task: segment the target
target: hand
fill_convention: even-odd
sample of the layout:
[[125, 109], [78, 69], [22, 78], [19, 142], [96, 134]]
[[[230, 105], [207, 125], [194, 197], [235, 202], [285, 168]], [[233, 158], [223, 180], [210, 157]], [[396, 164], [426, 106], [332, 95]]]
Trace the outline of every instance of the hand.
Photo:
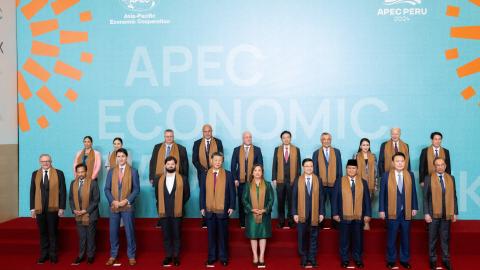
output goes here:
[[252, 211], [253, 213], [258, 215], [258, 209], [252, 209]]
[[35, 219], [36, 218], [36, 214], [34, 210], [32, 211], [31, 212], [31, 218]]
[[425, 214], [424, 217], [424, 218], [426, 222], [427, 223], [431, 223], [432, 221], [432, 219], [430, 215], [429, 214]]
[[64, 209], [59, 209], [58, 211], [58, 215], [59, 217], [63, 217], [64, 215]]
[[333, 218], [335, 221], [340, 222], [340, 218], [339, 215], [335, 215], [334, 217], [333, 215]]
[[417, 212], [417, 210], [412, 210], [412, 216], [416, 216]]
[[294, 215], [293, 218], [294, 218], [294, 222], [297, 223], [299, 222], [299, 216], [298, 215]]
[[80, 215], [83, 215], [87, 213], [87, 211], [85, 210], [81, 210], [80, 213]]
[[239, 185], [239, 181], [237, 180], [235, 180], [235, 187], [238, 187]]
[[205, 216], [205, 209], [202, 209], [200, 210], [201, 216]]
[[420, 185], [423, 189], [424, 186], [424, 182], [421, 182]]
[[277, 180], [272, 180], [272, 183], [273, 187], [276, 187], [277, 183]]
[[113, 208], [118, 208], [119, 206], [119, 202], [115, 200], [114, 200], [111, 205]]
[[366, 216], [364, 218], [364, 222], [367, 223], [369, 223], [371, 219], [370, 217]]
[[384, 220], [385, 218], [385, 212], [379, 212], [379, 217]]
[[149, 181], [152, 186], [153, 186], [153, 179], [150, 179]]
[[457, 220], [457, 215], [454, 215], [452, 219], [452, 222], [456, 222]]
[[319, 222], [322, 222], [324, 219], [324, 215], [319, 215]]
[[75, 216], [79, 216], [80, 215], [80, 211], [76, 210], [73, 210]]
[[232, 213], [235, 211], [232, 209], [228, 209], [228, 211], [227, 211], [229, 216], [233, 214]]

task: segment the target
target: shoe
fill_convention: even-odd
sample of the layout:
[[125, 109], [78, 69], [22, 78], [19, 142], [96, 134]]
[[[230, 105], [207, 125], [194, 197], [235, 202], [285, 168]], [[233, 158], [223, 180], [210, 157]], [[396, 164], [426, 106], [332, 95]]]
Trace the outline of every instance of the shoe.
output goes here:
[[83, 259], [84, 258], [78, 257], [77, 257], [71, 265], [79, 265]]
[[278, 225], [277, 223], [277, 228], [281, 228], [280, 229], [284, 227], [285, 223], [284, 221], [279, 221]]
[[395, 267], [395, 263], [393, 262], [387, 262], [386, 267], [389, 269], [393, 269]]
[[202, 219], [201, 224], [201, 228], [207, 228], [206, 222], [205, 219]]
[[57, 264], [58, 262], [58, 258], [55, 256], [51, 256], [50, 258], [50, 262], [53, 264]]
[[306, 260], [301, 260], [301, 264], [300, 262], [301, 267], [306, 268], [308, 264]]
[[240, 228], [242, 230], [244, 230], [245, 229], [245, 225], [241, 225]]
[[288, 227], [292, 229], [294, 228], [295, 224], [293, 221], [294, 220], [289, 220], [288, 223]]
[[222, 266], [226, 267], [228, 265], [228, 261], [221, 261]]
[[170, 257], [166, 257], [163, 261], [163, 265], [164, 267], [171, 266], [172, 264], [172, 258]]
[[257, 268], [266, 268], [266, 266], [264, 262], [260, 262], [257, 264]]
[[318, 268], [318, 264], [316, 260], [311, 261], [310, 263], [313, 269], [314, 268]]
[[443, 261], [443, 265], [447, 270], [451, 270], [452, 268], [451, 263], [446, 261], [444, 263]]
[[162, 220], [158, 220], [155, 226], [155, 228], [162, 228], [161, 221]]
[[131, 258], [130, 260], [129, 258], [129, 265], [132, 266], [136, 265], [136, 259], [135, 258]]
[[205, 264], [207, 268], [215, 267], [214, 263], [216, 262], [213, 260], [207, 260]]
[[429, 264], [430, 266], [430, 270], [435, 270], [436, 268], [436, 262], [431, 261]]
[[180, 261], [179, 257], [175, 257], [174, 256], [173, 261], [174, 266], [179, 266], [180, 265]]
[[400, 264], [403, 268], [407, 269], [411, 269], [411, 265], [407, 262], [400, 262]]
[[116, 258], [110, 257], [106, 263], [104, 264], [107, 266], [111, 266], [115, 264], [116, 264]]
[[364, 263], [361, 261], [355, 261], [356, 268], [364, 268]]
[[44, 256], [37, 259], [37, 264], [44, 264], [48, 259], [48, 257]]
[[341, 267], [344, 268], [348, 268], [349, 264], [349, 262], [348, 261], [344, 261], [341, 263]]
[[87, 264], [93, 264], [94, 260], [94, 257], [88, 257], [87, 260]]

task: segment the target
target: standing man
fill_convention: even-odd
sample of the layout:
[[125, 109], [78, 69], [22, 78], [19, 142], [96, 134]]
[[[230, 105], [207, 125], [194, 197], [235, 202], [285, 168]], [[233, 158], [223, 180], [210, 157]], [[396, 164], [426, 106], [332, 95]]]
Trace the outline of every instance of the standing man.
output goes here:
[[216, 152], [212, 154], [212, 166], [208, 171], [206, 175], [206, 179], [202, 181], [200, 192], [200, 201], [201, 215], [206, 217], [208, 234], [208, 258], [206, 264], [207, 267], [213, 267], [218, 258], [223, 266], [228, 266], [228, 221], [229, 217], [233, 212], [235, 208], [235, 190], [233, 178], [231, 172], [227, 171], [222, 168], [224, 158], [222, 153]]
[[384, 173], [380, 184], [379, 203], [379, 217], [382, 219], [387, 219], [387, 268], [391, 269], [395, 267], [395, 263], [397, 259], [397, 245], [396, 241], [399, 233], [400, 235], [400, 264], [405, 268], [410, 269], [411, 265], [409, 264], [410, 256], [410, 226], [411, 220], [416, 214], [418, 209], [418, 205], [414, 177], [413, 173], [406, 169], [406, 156], [401, 152], [397, 152], [392, 157], [393, 164], [391, 170]]
[[[186, 148], [182, 145], [178, 144], [174, 141], [174, 131], [170, 129], [166, 129], [164, 132], [164, 142], [158, 144], [154, 147], [150, 161], [149, 170], [149, 178], [150, 182], [155, 189], [155, 183], [158, 183], [158, 179], [165, 173], [164, 164], [166, 157], [171, 156], [175, 157], [178, 163], [176, 170], [179, 174], [183, 175], [188, 176], [188, 172], [189, 166]], [[156, 227], [161, 227], [160, 219], [157, 223]], [[155, 204], [158, 205], [158, 202]]]
[[340, 246], [339, 250], [342, 268], [348, 268], [350, 259], [349, 252], [350, 246], [352, 246], [352, 256], [357, 268], [363, 268], [364, 265], [362, 257], [363, 253], [363, 224], [369, 222], [371, 217], [371, 206], [368, 182], [362, 178], [358, 171], [357, 159], [348, 160], [346, 168], [347, 176], [342, 177], [341, 181], [336, 181], [333, 194], [333, 217], [340, 225]]
[[98, 207], [100, 200], [98, 181], [94, 181], [87, 177], [87, 168], [85, 164], [81, 163], [76, 165], [75, 171], [76, 173], [76, 178], [70, 183], [69, 203], [75, 218], [79, 239], [79, 251], [78, 256], [72, 264], [73, 265], [79, 265], [86, 255], [88, 264], [93, 264], [96, 247], [95, 240], [96, 230], [96, 226], [99, 215], [99, 211]]
[[322, 197], [323, 195], [323, 187], [317, 176], [313, 173], [314, 169], [313, 160], [309, 158], [305, 158], [302, 162], [304, 173], [298, 177], [296, 179], [293, 185], [292, 198], [292, 212], [295, 223], [297, 223], [298, 245], [298, 252], [301, 259], [301, 266], [305, 268], [310, 264], [313, 267], [319, 267], [316, 258], [318, 246], [318, 228], [319, 224], [324, 218], [325, 210]]
[[[206, 173], [211, 166], [210, 154], [217, 152], [223, 153], [223, 145], [221, 140], [212, 136], [213, 130], [211, 124], [205, 124], [202, 128], [203, 137], [194, 142], [192, 153], [192, 162], [197, 170], [198, 186], [201, 187], [201, 180], [205, 178]], [[206, 222], [204, 217], [202, 216], [201, 228], [206, 228]]]
[[[301, 169], [301, 164], [300, 166], [301, 159], [300, 150], [295, 145], [291, 144], [291, 131], [283, 131], [280, 136], [282, 143], [281, 145], [275, 148], [273, 156], [272, 173], [273, 185], [276, 186], [278, 205], [278, 218], [279, 220], [278, 227], [281, 228], [285, 226], [285, 212], [287, 212], [288, 225], [291, 229], [294, 225], [293, 218], [291, 212], [291, 208], [292, 202], [291, 198], [292, 194], [292, 188], [294, 180], [300, 175]], [[287, 211], [285, 211], [285, 203], [287, 206]]]
[[245, 183], [249, 183], [251, 181], [251, 177], [252, 169], [254, 164], [259, 164], [263, 166], [263, 158], [261, 150], [259, 147], [252, 145], [252, 135], [249, 131], [245, 131], [242, 135], [243, 144], [235, 148], [232, 155], [231, 164], [231, 171], [233, 175], [237, 189], [237, 193], [239, 210], [239, 216], [240, 224], [241, 228], [245, 228], [245, 214], [242, 201], [243, 196], [243, 192], [245, 188]]
[[428, 238], [429, 236], [429, 247], [430, 269], [436, 269], [437, 258], [436, 251], [436, 244], [440, 238], [443, 265], [448, 270], [452, 268], [450, 260], [450, 254], [449, 249], [450, 243], [450, 228], [451, 222], [456, 222], [458, 213], [458, 209], [455, 182], [455, 178], [446, 172], [448, 168], [444, 157], [436, 157], [433, 162], [435, 168], [433, 173], [425, 178], [424, 187], [424, 208], [425, 220], [429, 227]]
[[425, 178], [435, 172], [435, 167], [433, 161], [435, 158], [439, 157], [443, 158], [446, 164], [446, 168], [445, 172], [451, 175], [451, 170], [450, 157], [449, 150], [441, 146], [443, 137], [442, 133], [438, 132], [433, 132], [430, 136], [432, 142], [431, 146], [422, 149], [420, 157], [419, 168], [420, 184], [423, 188]]
[[401, 129], [397, 127], [391, 128], [391, 139], [382, 143], [380, 149], [378, 167], [379, 176], [383, 176], [385, 172], [389, 172], [391, 170], [392, 164], [391, 160], [394, 155], [399, 152], [404, 154], [405, 158], [406, 170], [411, 171], [409, 151], [409, 146], [404, 142], [400, 139], [401, 133]]
[[165, 167], [166, 173], [160, 177], [159, 182], [156, 186], [156, 194], [158, 203], [157, 207], [162, 225], [164, 246], [166, 257], [163, 262], [163, 267], [171, 266], [172, 262], [176, 266], [180, 266], [180, 261], [179, 257], [181, 242], [181, 224], [184, 212], [184, 207], [190, 196], [189, 182], [187, 177], [176, 172], [177, 161], [174, 156], [170, 156], [165, 159]]
[[64, 174], [63, 172], [52, 167], [52, 160], [50, 154], [42, 154], [39, 158], [40, 168], [32, 173], [30, 191], [30, 201], [31, 217], [36, 219], [40, 234], [40, 246], [41, 252], [37, 263], [42, 264], [49, 259], [51, 263], [55, 264], [58, 262], [57, 251], [57, 241], [59, 217], [63, 217], [66, 204], [66, 190]]
[[[322, 147], [314, 152], [312, 157], [314, 164], [314, 172], [320, 179], [322, 183], [323, 187], [324, 194], [323, 199], [323, 204], [326, 208], [326, 203], [327, 197], [330, 202], [331, 208], [332, 210], [332, 200], [333, 190], [335, 183], [341, 179], [343, 175], [342, 169], [342, 165], [341, 154], [339, 150], [331, 146], [332, 138], [331, 134], [324, 132], [321, 136], [321, 141]], [[332, 219], [332, 224], [334, 228], [337, 228], [337, 222]], [[320, 226], [323, 227], [323, 222]]]

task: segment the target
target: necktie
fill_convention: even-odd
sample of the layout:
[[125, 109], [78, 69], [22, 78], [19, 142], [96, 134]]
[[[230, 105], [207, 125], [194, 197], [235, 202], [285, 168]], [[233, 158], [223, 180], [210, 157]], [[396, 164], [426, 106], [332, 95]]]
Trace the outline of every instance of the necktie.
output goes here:
[[44, 172], [43, 184], [46, 185], [48, 185], [49, 181], [48, 175], [48, 171], [46, 169]]
[[285, 148], [285, 152], [284, 156], [285, 162], [288, 162], [289, 156], [289, 154], [288, 147]]
[[216, 186], [217, 176], [217, 172], [214, 172], [214, 191], [215, 193]]
[[168, 145], [167, 148], [166, 153], [166, 157], [170, 156], [171, 149], [171, 145]]
[[398, 153], [398, 149], [397, 142], [394, 142], [394, 145], [395, 153]]
[[354, 178], [351, 178], [351, 184], [352, 198], [353, 206], [355, 203], [355, 183]]
[[119, 179], [118, 180], [121, 185], [123, 179], [124, 173], [124, 169], [122, 168], [120, 168]]
[[438, 156], [438, 149], [435, 149], [435, 158], [439, 157]]
[[442, 189], [442, 193], [445, 193], [445, 186], [444, 184], [443, 175], [439, 175], [439, 179]]
[[78, 193], [78, 197], [80, 208], [81, 210], [82, 208], [82, 196], [81, 198], [83, 183], [84, 185], [84, 180], [80, 180], [79, 183]]
[[210, 140], [207, 140], [206, 149], [206, 154], [207, 166], [209, 169], [210, 165], [210, 152], [209, 154], [210, 148]]
[[311, 192], [311, 185], [310, 178], [307, 178], [307, 185], [308, 193], [310, 196]]
[[403, 180], [401, 174], [398, 174], [398, 178], [397, 185], [400, 192], [401, 193], [403, 193]]
[[329, 149], [328, 147], [325, 151], [325, 156], [328, 163], [329, 161]]
[[249, 148], [249, 146], [246, 146], [244, 147], [245, 153], [245, 160], [249, 159], [248, 158]]

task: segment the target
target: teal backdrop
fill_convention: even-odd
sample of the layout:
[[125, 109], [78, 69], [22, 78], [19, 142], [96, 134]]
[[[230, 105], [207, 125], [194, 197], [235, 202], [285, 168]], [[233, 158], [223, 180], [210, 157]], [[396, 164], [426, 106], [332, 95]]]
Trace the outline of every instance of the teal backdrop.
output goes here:
[[[389, 139], [389, 129], [395, 126], [402, 127], [402, 139], [409, 143], [413, 172], [418, 176], [420, 150], [430, 144], [431, 131], [441, 131], [444, 135], [443, 145], [451, 151], [452, 171], [455, 177], [461, 219], [480, 219], [479, 119], [480, 115], [479, 99], [474, 90], [480, 88], [478, 32], [465, 30], [468, 38], [454, 37], [451, 27], [480, 25], [480, 7], [470, 1], [404, 0], [321, 1], [293, 0], [278, 1], [148, 0], [138, 1], [118, 0], [82, 1], [52, 1], [41, 7], [31, 5], [30, 1], [20, 1], [17, 8], [18, 72], [25, 84], [19, 86], [19, 102], [25, 113], [20, 122], [20, 144], [19, 216], [29, 216], [30, 174], [39, 167], [38, 156], [42, 153], [51, 153], [55, 167], [64, 171], [69, 185], [73, 177], [74, 154], [83, 147], [82, 140], [85, 135], [94, 137], [94, 148], [102, 153], [104, 164], [114, 137], [121, 136], [133, 159], [133, 166], [139, 170], [141, 186], [136, 213], [137, 217], [156, 217], [154, 193], [148, 179], [148, 166], [153, 146], [163, 140], [163, 129], [174, 128], [176, 141], [187, 148], [190, 165], [189, 178], [192, 194], [186, 208], [188, 217], [199, 217], [198, 200], [199, 189], [195, 169], [191, 163], [193, 141], [201, 137], [201, 128], [204, 123], [212, 123], [215, 136], [222, 139], [226, 157], [225, 167], [229, 169], [232, 149], [241, 143], [241, 133], [246, 130], [252, 131], [254, 144], [262, 148], [267, 177], [270, 181], [274, 147], [280, 144], [280, 131], [291, 130], [294, 142], [301, 150], [302, 158], [309, 157], [320, 145], [320, 134], [325, 131], [332, 133], [334, 146], [341, 150], [343, 165], [355, 153], [362, 137], [371, 138], [373, 152], [378, 153], [381, 142]], [[108, 204], [102, 191], [101, 216], [108, 216]], [[104, 168], [98, 178], [103, 192], [106, 173]], [[373, 211], [377, 217], [377, 199]]]

